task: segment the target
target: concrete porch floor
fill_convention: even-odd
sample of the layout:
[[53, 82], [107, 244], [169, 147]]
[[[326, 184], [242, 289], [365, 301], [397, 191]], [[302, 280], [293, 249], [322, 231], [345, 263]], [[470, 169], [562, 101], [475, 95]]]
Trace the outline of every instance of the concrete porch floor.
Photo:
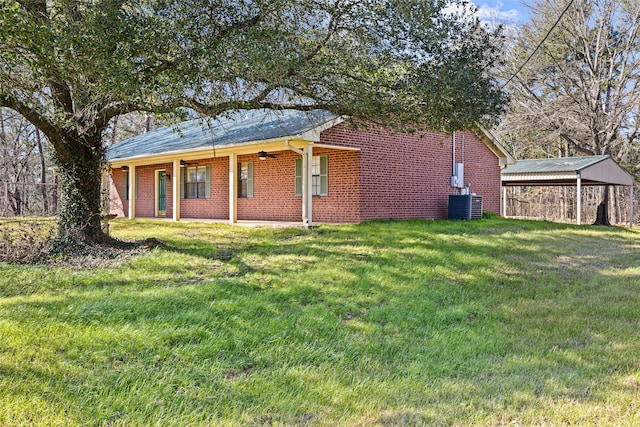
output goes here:
[[[293, 222], [283, 221], [269, 221], [247, 220], [239, 220], [233, 225], [236, 226], [251, 228], [303, 228], [302, 221]], [[231, 225], [229, 220], [221, 219], [191, 218], [181, 218], [179, 222], [196, 222], [208, 224], [218, 224]], [[172, 221], [172, 218], [147, 218], [153, 220], [168, 221]], [[325, 224], [323, 223], [314, 223], [314, 226]]]

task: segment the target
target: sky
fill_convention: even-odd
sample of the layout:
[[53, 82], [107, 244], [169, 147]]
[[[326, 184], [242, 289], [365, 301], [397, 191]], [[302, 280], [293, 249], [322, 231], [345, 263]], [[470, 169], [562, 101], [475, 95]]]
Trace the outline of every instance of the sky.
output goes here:
[[478, 9], [478, 13], [481, 19], [485, 21], [494, 21], [499, 24], [514, 25], [525, 23], [528, 21], [528, 10], [523, 4], [522, 0], [472, 0]]

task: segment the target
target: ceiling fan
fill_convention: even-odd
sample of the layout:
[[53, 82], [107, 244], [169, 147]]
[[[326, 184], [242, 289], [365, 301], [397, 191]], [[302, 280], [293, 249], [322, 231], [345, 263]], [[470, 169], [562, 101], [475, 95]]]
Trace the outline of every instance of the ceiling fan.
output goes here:
[[278, 156], [274, 154], [270, 154], [265, 151], [260, 151], [258, 154], [258, 158], [261, 160], [265, 160], [268, 158], [277, 158]]

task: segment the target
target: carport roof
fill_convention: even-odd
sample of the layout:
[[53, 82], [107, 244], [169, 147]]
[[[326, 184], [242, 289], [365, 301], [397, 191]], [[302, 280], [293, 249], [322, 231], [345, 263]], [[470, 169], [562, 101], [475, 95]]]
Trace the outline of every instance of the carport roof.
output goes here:
[[574, 185], [579, 177], [583, 185], [620, 185], [629, 186], [633, 185], [633, 178], [608, 155], [591, 156], [519, 160], [502, 170], [502, 186], [536, 186], [559, 185]]

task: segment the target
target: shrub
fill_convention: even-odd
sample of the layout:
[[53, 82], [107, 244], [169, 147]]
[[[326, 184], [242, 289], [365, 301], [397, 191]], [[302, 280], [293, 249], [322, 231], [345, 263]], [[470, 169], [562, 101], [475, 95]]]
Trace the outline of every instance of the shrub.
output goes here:
[[19, 263], [30, 263], [35, 261], [42, 257], [50, 248], [55, 232], [55, 228], [52, 223], [48, 222], [22, 221], [13, 221], [8, 223], [0, 224], [0, 262]]

